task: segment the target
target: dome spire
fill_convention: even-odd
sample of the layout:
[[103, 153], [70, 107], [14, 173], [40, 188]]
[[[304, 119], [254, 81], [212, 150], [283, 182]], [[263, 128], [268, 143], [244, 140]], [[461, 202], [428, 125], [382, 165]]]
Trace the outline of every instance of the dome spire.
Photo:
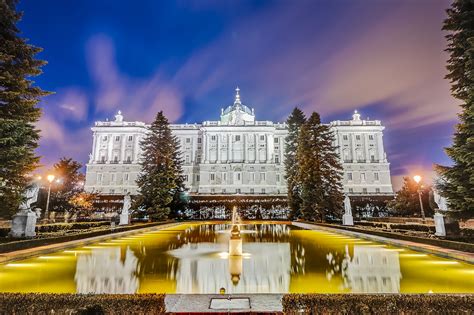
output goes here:
[[236, 92], [234, 104], [241, 104], [240, 96], [239, 92], [240, 90], [238, 86], [237, 86], [235, 90]]

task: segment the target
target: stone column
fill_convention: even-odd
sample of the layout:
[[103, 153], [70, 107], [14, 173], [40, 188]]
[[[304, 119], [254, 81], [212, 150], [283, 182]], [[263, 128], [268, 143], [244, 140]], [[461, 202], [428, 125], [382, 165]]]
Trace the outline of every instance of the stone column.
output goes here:
[[125, 134], [121, 136], [121, 144], [120, 155], [119, 160], [122, 165], [125, 160], [125, 146], [127, 135]]
[[378, 132], [376, 136], [377, 136], [377, 146], [378, 158], [379, 162], [384, 162], [384, 151], [382, 137], [382, 132]]
[[245, 133], [242, 135], [243, 139], [243, 157], [244, 163], [247, 163], [248, 155], [247, 140], [247, 136]]
[[94, 163], [98, 160], [97, 156], [98, 152], [99, 151], [97, 147], [98, 145], [97, 137], [97, 133], [95, 132], [93, 132], [93, 140], [92, 157], [92, 161], [90, 161], [90, 163]]
[[370, 159], [368, 145], [368, 134], [364, 133], [363, 135], [364, 143], [365, 161], [367, 162], [370, 162]]
[[230, 133], [228, 133], [228, 158], [227, 156], [228, 162], [232, 162], [233, 158], [232, 157], [232, 134]]
[[273, 146], [271, 142], [273, 139], [273, 138], [271, 134], [266, 134], [266, 142], [267, 146], [266, 150], [267, 154], [266, 159], [267, 163], [271, 163], [272, 157], [272, 150]]
[[133, 159], [133, 163], [138, 163], [139, 157], [139, 145], [140, 139], [139, 135], [136, 135], [134, 138]]
[[355, 154], [355, 147], [354, 134], [352, 133], [350, 133], [350, 138], [351, 154], [352, 158], [351, 156], [352, 161], [355, 161], [357, 158]]
[[216, 140], [216, 163], [219, 163], [220, 161], [220, 138], [221, 136], [219, 132], [216, 137], [217, 137]]
[[110, 163], [112, 160], [112, 156], [113, 140], [113, 135], [111, 134], [109, 134], [108, 138], [108, 142], [107, 147], [108, 145], [107, 152], [107, 163]]
[[204, 134], [203, 132], [203, 163], [207, 163], [208, 159], [208, 151], [207, 153], [208, 145], [208, 136], [206, 131]]

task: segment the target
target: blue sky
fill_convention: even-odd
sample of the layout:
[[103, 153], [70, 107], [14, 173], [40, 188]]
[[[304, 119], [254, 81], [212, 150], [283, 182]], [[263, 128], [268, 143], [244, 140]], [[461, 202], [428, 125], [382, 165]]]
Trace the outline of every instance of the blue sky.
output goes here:
[[18, 7], [25, 15], [19, 27], [32, 44], [45, 48], [39, 57], [48, 61], [43, 74], [35, 80], [43, 88], [56, 93], [43, 99], [44, 115], [38, 126], [42, 131], [41, 147], [38, 151], [46, 168], [63, 156], [70, 156], [85, 163], [91, 150], [92, 136], [90, 129], [94, 121], [109, 118], [120, 108], [126, 119], [150, 121], [157, 110], [163, 110], [173, 122], [195, 122], [218, 119], [220, 108], [232, 104], [235, 86], [240, 86], [243, 103], [255, 108], [258, 120], [284, 121], [294, 106], [299, 106], [308, 114], [317, 110], [326, 122], [336, 119], [349, 119], [354, 109], [358, 109], [364, 118], [381, 119], [386, 128], [384, 141], [396, 186], [402, 176], [416, 172], [431, 176], [433, 163], [450, 163], [442, 148], [450, 144], [458, 108], [457, 101], [449, 95], [449, 82], [445, 81], [446, 44], [441, 27], [449, 1], [440, 0], [396, 1], [357, 0], [297, 1], [97, 1], [23, 0]]

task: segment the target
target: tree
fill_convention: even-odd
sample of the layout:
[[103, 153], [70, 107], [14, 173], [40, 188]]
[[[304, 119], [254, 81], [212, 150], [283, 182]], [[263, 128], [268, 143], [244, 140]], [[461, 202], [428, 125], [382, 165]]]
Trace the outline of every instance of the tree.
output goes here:
[[444, 23], [443, 30], [451, 31], [446, 37], [448, 41], [448, 46], [447, 50], [450, 54], [447, 67], [449, 72], [446, 78], [450, 80], [452, 84], [451, 91], [453, 96], [461, 101], [461, 111], [451, 147], [446, 148], [446, 152], [453, 162], [453, 166], [445, 166], [437, 165], [436, 169], [441, 179], [436, 187], [447, 200], [450, 212], [448, 214], [454, 218], [467, 219], [474, 217], [474, 2], [470, 0], [457, 0], [452, 3], [452, 7], [447, 10], [448, 17]]
[[172, 135], [168, 120], [164, 115], [161, 110], [156, 116], [155, 120], [149, 128], [149, 132], [140, 144], [143, 152], [141, 163], [141, 172], [137, 180], [137, 184], [139, 188], [139, 194], [135, 204], [145, 209], [150, 219], [158, 220], [162, 220], [168, 217], [174, 197], [182, 184], [182, 163], [179, 152], [179, 147], [177, 139]]
[[[418, 193], [419, 185], [412, 179], [408, 177], [404, 177], [404, 182], [402, 187], [396, 194], [395, 199], [389, 202], [388, 205], [391, 214], [396, 216], [411, 217], [421, 217], [421, 211], [419, 201]], [[431, 187], [427, 186], [428, 187], [422, 187], [422, 201], [426, 217], [434, 215], [432, 208], [430, 206], [430, 195]]]
[[51, 208], [55, 211], [63, 212], [69, 210], [71, 207], [71, 199], [83, 192], [83, 186], [85, 178], [84, 175], [80, 171], [82, 164], [70, 158], [62, 157], [53, 167], [53, 172], [60, 183], [57, 185], [53, 186], [51, 196]]
[[334, 136], [328, 126], [322, 124], [318, 113], [313, 113], [301, 128], [298, 139], [297, 155], [298, 175], [298, 180], [301, 187], [301, 210], [304, 218], [308, 220], [313, 220], [317, 219], [324, 221], [328, 218], [332, 218], [339, 217], [342, 212], [343, 201], [342, 180], [342, 167], [339, 157], [336, 152]]
[[35, 59], [35, 55], [42, 49], [28, 44], [27, 40], [17, 36], [20, 32], [16, 25], [20, 21], [22, 14], [15, 10], [17, 0], [0, 0], [0, 6], [0, 148], [0, 216], [9, 216], [17, 211], [22, 195], [30, 180], [27, 176], [38, 166], [39, 158], [34, 152], [38, 145], [39, 133], [35, 126], [41, 115], [41, 110], [36, 106], [42, 96], [49, 94], [38, 87], [28, 78], [42, 74], [40, 68], [47, 63], [41, 60]]
[[294, 108], [287, 120], [288, 130], [288, 135], [285, 140], [286, 144], [285, 149], [285, 168], [288, 196], [288, 205], [290, 209], [290, 215], [291, 219], [296, 219], [300, 217], [301, 213], [300, 209], [301, 205], [301, 198], [300, 194], [301, 188], [297, 181], [298, 175], [297, 159], [296, 155], [298, 144], [298, 139], [301, 126], [305, 123], [306, 119], [304, 113], [298, 108]]

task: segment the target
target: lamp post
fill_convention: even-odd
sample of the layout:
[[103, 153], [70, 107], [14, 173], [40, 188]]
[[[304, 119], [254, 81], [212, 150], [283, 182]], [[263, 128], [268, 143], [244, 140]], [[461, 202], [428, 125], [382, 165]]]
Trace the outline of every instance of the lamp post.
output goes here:
[[48, 215], [49, 217], [49, 209], [50, 195], [52, 182], [54, 181], [55, 177], [54, 175], [49, 175], [48, 174], [47, 179], [49, 183], [47, 198], [46, 208], [45, 211], [44, 222], [48, 222], [49, 220]]
[[413, 178], [414, 180], [417, 184], [417, 189], [419, 200], [423, 224], [426, 222], [424, 210], [421, 196], [422, 194], [422, 189], [421, 191], [422, 186], [419, 184], [421, 181], [422, 177], [419, 175], [415, 175]]

